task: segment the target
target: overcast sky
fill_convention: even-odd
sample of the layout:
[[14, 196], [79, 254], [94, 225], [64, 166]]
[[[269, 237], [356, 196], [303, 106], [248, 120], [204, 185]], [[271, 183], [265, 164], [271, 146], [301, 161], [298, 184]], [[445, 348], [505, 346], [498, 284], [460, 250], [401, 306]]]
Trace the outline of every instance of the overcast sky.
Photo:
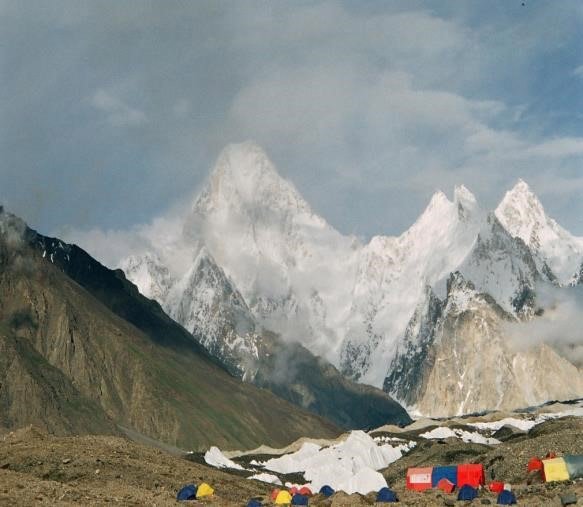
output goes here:
[[493, 207], [520, 176], [541, 198], [548, 212], [575, 234], [583, 233], [583, 2], [530, 0], [446, 1], [352, 1], [348, 2], [266, 1], [51, 1], [0, 0], [0, 200], [41, 232], [64, 235], [71, 229], [122, 230], [151, 220], [194, 195], [224, 145], [250, 139], [262, 144], [283, 175], [293, 181], [314, 209], [340, 231], [364, 236], [400, 233], [414, 221], [437, 188], [451, 196], [454, 184], [465, 183], [485, 207]]

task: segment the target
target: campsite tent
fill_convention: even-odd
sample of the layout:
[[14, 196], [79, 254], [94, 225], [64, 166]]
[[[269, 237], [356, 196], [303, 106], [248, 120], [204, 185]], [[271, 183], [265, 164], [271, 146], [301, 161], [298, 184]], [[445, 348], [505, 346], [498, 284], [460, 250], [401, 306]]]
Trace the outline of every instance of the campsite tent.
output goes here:
[[303, 487], [299, 489], [298, 493], [302, 495], [308, 496], [312, 496], [313, 493], [312, 492], [307, 486], [303, 486]]
[[291, 504], [294, 505], [305, 506], [309, 505], [308, 496], [300, 494], [296, 494], [294, 495], [293, 495]]
[[543, 462], [537, 457], [532, 457], [529, 461], [527, 467], [527, 471], [529, 472], [537, 470], [542, 470], [543, 468]]
[[196, 497], [197, 491], [197, 487], [194, 485], [190, 484], [185, 486], [181, 488], [177, 495], [177, 501], [194, 500]]
[[260, 500], [256, 499], [251, 499], [247, 504], [247, 506], [245, 507], [263, 507], [263, 506]]
[[326, 497], [328, 497], [334, 494], [335, 490], [328, 485], [323, 485], [325, 486], [322, 486], [319, 492], [321, 494]]
[[275, 501], [277, 497], [281, 490], [277, 488], [275, 488], [271, 493], [271, 500], [274, 501]]
[[457, 466], [457, 483], [458, 489], [465, 485], [469, 485], [475, 488], [481, 485], [485, 485], [485, 476], [484, 469], [482, 464], [463, 464]]
[[571, 480], [579, 479], [583, 478], [583, 455], [567, 455], [563, 458], [566, 464], [568, 470], [569, 476]]
[[455, 488], [455, 484], [446, 478], [442, 478], [437, 484], [437, 488], [445, 492], [446, 493], [451, 493], [453, 492]]
[[512, 505], [517, 503], [516, 498], [513, 492], [506, 490], [504, 490], [498, 495], [497, 500], [497, 504], [500, 505]]
[[458, 479], [457, 480], [458, 470], [458, 466], [438, 466], [433, 468], [431, 478], [432, 483], [432, 487], [436, 488], [440, 480], [444, 478], [446, 479], [455, 485], [457, 485]]
[[502, 492], [504, 489], [504, 483], [500, 481], [494, 481], [489, 484], [489, 489], [491, 492], [498, 493]]
[[569, 480], [569, 474], [567, 466], [564, 458], [555, 458], [551, 459], [547, 459], [543, 460], [544, 473], [545, 479], [548, 482]]
[[406, 481], [406, 488], [418, 491], [421, 491], [432, 488], [432, 467], [426, 467], [424, 468], [410, 468], [407, 470]]
[[277, 495], [274, 502], [277, 505], [288, 505], [290, 504], [292, 500], [292, 496], [291, 495], [288, 491], [282, 490]]
[[396, 493], [391, 490], [387, 487], [383, 487], [378, 491], [377, 495], [376, 502], [385, 503], [389, 503], [398, 502], [398, 499]]
[[206, 483], [202, 483], [198, 488], [196, 494], [196, 499], [212, 496], [214, 492], [214, 490], [211, 486]]
[[460, 488], [457, 499], [460, 500], [474, 500], [477, 496], [477, 489], [467, 484]]

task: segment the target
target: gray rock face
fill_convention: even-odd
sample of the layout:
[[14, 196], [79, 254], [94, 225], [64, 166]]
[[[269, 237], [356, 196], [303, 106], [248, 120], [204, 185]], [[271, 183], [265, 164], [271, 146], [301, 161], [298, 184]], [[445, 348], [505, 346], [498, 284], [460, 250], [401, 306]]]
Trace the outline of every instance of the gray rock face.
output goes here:
[[396, 356], [389, 366], [389, 373], [384, 383], [384, 390], [391, 394], [408, 405], [414, 405], [428, 388], [426, 384], [428, 377], [424, 374], [434, 363], [433, 346], [435, 335], [436, 325], [442, 313], [442, 303], [434, 294], [430, 287], [427, 287], [425, 300], [418, 306], [406, 330], [404, 340], [400, 345]]
[[164, 305], [169, 315], [191, 332], [210, 353], [221, 361], [234, 376], [252, 381], [256, 372], [262, 338], [256, 331], [256, 324], [245, 301], [221, 268], [216, 263], [204, 246], [197, 256], [189, 273], [180, 283], [172, 288]]
[[[425, 331], [426, 342], [422, 365], [416, 364], [401, 374], [417, 381], [414, 389], [408, 388], [417, 395], [408, 399], [422, 413], [429, 413], [435, 416], [450, 416], [480, 411], [487, 407], [503, 410], [538, 404], [545, 400], [575, 398], [583, 389], [583, 376], [578, 369], [548, 346], [542, 345], [524, 350], [516, 350], [505, 338], [504, 326], [517, 319], [498, 305], [491, 296], [477, 291], [475, 286], [459, 273], [453, 273], [448, 281], [448, 290], [441, 314], [430, 331]], [[554, 381], [547, 381], [551, 375]], [[393, 389], [395, 384], [388, 384]]]

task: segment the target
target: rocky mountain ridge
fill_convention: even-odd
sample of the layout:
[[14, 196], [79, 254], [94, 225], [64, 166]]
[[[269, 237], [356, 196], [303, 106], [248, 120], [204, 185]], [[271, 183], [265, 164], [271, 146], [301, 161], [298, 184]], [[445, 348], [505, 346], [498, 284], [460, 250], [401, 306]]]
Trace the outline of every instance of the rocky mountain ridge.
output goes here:
[[203, 449], [220, 441], [228, 447], [253, 447], [268, 441], [285, 443], [308, 434], [333, 437], [341, 430], [333, 424], [300, 409], [263, 390], [237, 380], [193, 336], [164, 313], [158, 303], [142, 296], [120, 271], [109, 270], [76, 246], [38, 234], [14, 216], [0, 210], [0, 349], [3, 353], [0, 359], [0, 426], [12, 428], [32, 423], [57, 434], [86, 433], [118, 433], [122, 428], [177, 447]]

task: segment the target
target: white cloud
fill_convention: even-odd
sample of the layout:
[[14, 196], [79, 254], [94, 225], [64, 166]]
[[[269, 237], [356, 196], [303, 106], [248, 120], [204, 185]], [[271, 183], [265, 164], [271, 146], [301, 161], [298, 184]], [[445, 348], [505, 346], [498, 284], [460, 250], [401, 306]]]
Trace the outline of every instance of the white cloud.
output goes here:
[[130, 106], [111, 93], [103, 89], [98, 89], [90, 100], [91, 105], [96, 109], [106, 114], [107, 120], [111, 125], [116, 127], [123, 126], [138, 126], [147, 122], [147, 118], [144, 112]]
[[583, 65], [580, 65], [573, 70], [573, 75], [583, 79]]
[[581, 311], [581, 307], [583, 300], [583, 293], [576, 288], [570, 290], [551, 288], [540, 288], [537, 302], [544, 310], [543, 315], [526, 322], [522, 322], [518, 324], [507, 324], [506, 329], [513, 346], [519, 349], [525, 349], [543, 344], [549, 345], [578, 367], [583, 367], [583, 317]]

